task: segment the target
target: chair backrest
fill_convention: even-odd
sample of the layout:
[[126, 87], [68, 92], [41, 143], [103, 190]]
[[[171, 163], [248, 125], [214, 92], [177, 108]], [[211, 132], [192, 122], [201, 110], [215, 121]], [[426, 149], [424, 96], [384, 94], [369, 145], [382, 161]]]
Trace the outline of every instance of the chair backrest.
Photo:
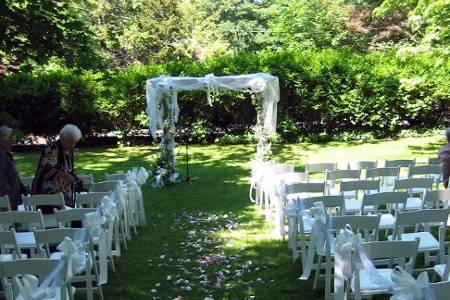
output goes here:
[[354, 162], [349, 162], [347, 168], [348, 166], [348, 169], [358, 170], [363, 169], [372, 169], [377, 167], [377, 161], [352, 161]]
[[434, 226], [438, 226], [440, 224], [446, 224], [448, 219], [449, 209], [421, 209], [423, 210], [409, 211], [404, 211], [396, 213], [396, 226], [414, 226], [420, 223], [428, 223]]
[[95, 192], [110, 192], [115, 190], [117, 186], [118, 181], [116, 180], [112, 180], [110, 181], [106, 181], [94, 183], [92, 186], [92, 191]]
[[428, 158], [427, 160], [427, 164], [436, 165], [440, 165], [441, 163], [441, 162], [440, 158], [436, 157], [434, 158]]
[[364, 194], [363, 199], [362, 212], [360, 213], [364, 213], [364, 207], [369, 206], [374, 206], [376, 212], [378, 210], [379, 205], [394, 204], [393, 207], [397, 207], [399, 206], [395, 204], [405, 204], [407, 200], [408, 196], [408, 192], [380, 192], [382, 193], [368, 194]]
[[430, 283], [430, 285], [429, 285], [434, 294], [436, 298], [436, 300], [445, 300], [449, 299], [450, 283], [450, 281], [442, 281], [444, 282]]
[[282, 177], [283, 181], [287, 184], [298, 183], [306, 182], [307, 180], [306, 174], [305, 173], [297, 172], [293, 172], [289, 173], [286, 173], [282, 175]]
[[393, 177], [398, 178], [399, 176], [400, 171], [400, 167], [383, 167], [379, 168], [367, 169], [367, 171], [366, 175], [367, 179], [376, 178]]
[[40, 229], [44, 229], [44, 223], [42, 214], [40, 210], [36, 211], [12, 211], [0, 212], [0, 224], [10, 226], [16, 223], [28, 224], [37, 226], [36, 228]]
[[342, 192], [355, 191], [373, 191], [378, 192], [380, 188], [380, 181], [379, 179], [377, 180], [362, 180], [346, 181], [342, 181], [340, 184], [340, 191]]
[[60, 244], [65, 238], [65, 237], [69, 237], [70, 239], [74, 240], [78, 233], [82, 229], [74, 228], [54, 228], [46, 230], [38, 230], [34, 231], [35, 239], [37, 243], [40, 248], [45, 247], [47, 257], [49, 257], [51, 253], [50, 250], [50, 246], [55, 246]]
[[409, 178], [405, 179], [396, 179], [394, 182], [394, 191], [401, 190], [409, 190], [413, 188], [417, 188], [430, 189], [432, 188], [434, 182], [432, 178]]
[[442, 166], [438, 164], [434, 164], [436, 165], [428, 165], [410, 166], [408, 169], [408, 178], [411, 178], [418, 175], [437, 175], [441, 176], [442, 172]]
[[271, 174], [278, 174], [289, 173], [294, 172], [294, 164], [288, 163], [270, 163], [272, 164], [267, 164], [264, 169], [264, 172]]
[[413, 167], [415, 164], [415, 159], [399, 159], [397, 160], [386, 160], [385, 163], [385, 167], [408, 167], [412, 165]]
[[334, 170], [330, 171], [326, 171], [326, 181], [332, 181], [342, 179], [359, 179], [361, 175], [361, 170]]
[[[419, 243], [419, 239], [412, 241], [378, 241], [368, 242], [363, 244], [363, 248], [370, 259], [375, 260], [380, 259], [384, 259], [389, 258], [390, 267], [392, 268], [392, 263], [394, 258], [409, 258], [408, 263], [409, 267], [404, 269], [410, 273], [414, 267], [415, 262]], [[404, 260], [400, 260], [401, 263]]]
[[325, 182], [305, 182], [301, 183], [286, 184], [287, 192], [288, 194], [307, 193], [324, 193], [325, 187]]
[[43, 258], [34, 258], [30, 259], [23, 259], [10, 261], [0, 262], [0, 276], [5, 277], [10, 279], [19, 274], [28, 274], [32, 275], [37, 276], [40, 282], [46, 279], [46, 278], [56, 267], [60, 261], [58, 260]]
[[11, 208], [9, 198], [6, 194], [5, 196], [1, 196], [0, 199], [0, 211], [5, 210], [11, 210]]
[[426, 190], [423, 197], [423, 207], [430, 208], [439, 208], [441, 203], [443, 204], [444, 208], [448, 208], [448, 204], [450, 203], [450, 189], [444, 189], [442, 190]]
[[306, 163], [305, 168], [305, 172], [309, 174], [318, 173], [324, 172], [328, 170], [329, 171], [336, 170], [337, 168], [337, 163]]
[[89, 189], [92, 185], [94, 183], [94, 179], [92, 174], [78, 174], [77, 176], [81, 179], [85, 188]]
[[339, 230], [340, 229], [344, 229], [347, 224], [350, 225], [355, 232], [359, 230], [367, 231], [376, 231], [378, 228], [380, 220], [381, 215], [367, 215], [363, 216], [357, 215], [347, 215], [343, 216], [331, 216], [331, 229]]
[[20, 256], [21, 252], [16, 240], [14, 227], [9, 231], [0, 231], [0, 253], [5, 253], [5, 250], [6, 246], [13, 247], [15, 250], [15, 255], [12, 256], [16, 259], [16, 258], [20, 258]]
[[116, 180], [116, 181], [120, 180], [124, 180], [126, 179], [126, 175], [128, 174], [124, 173], [120, 173], [110, 174], [106, 173], [106, 181], [111, 181]]
[[22, 200], [24, 205], [27, 210], [36, 210], [36, 206], [48, 205], [57, 206], [64, 210], [65, 206], [65, 201], [62, 193], [57, 193], [59, 194], [44, 194], [30, 195], [26, 196], [22, 195]]
[[28, 187], [31, 188], [33, 180], [34, 180], [34, 176], [28, 176], [26, 177], [20, 177], [20, 179], [23, 185]]
[[94, 212], [98, 209], [94, 208], [74, 208], [76, 209], [63, 210], [59, 211], [55, 211], [55, 215], [57, 223], [61, 226], [66, 227], [70, 227], [70, 222], [75, 221], [80, 221], [84, 222], [86, 213]]
[[104, 196], [108, 196], [109, 192], [89, 192], [91, 193], [77, 194], [76, 197], [76, 202], [78, 206], [78, 207], [82, 207], [86, 206], [89, 208], [96, 208], [100, 203]]
[[325, 208], [332, 209], [334, 210], [334, 214], [341, 214], [343, 210], [344, 200], [342, 195], [323, 195], [325, 196], [320, 196], [308, 197], [295, 202], [296, 207], [299, 211], [302, 210], [311, 208], [315, 202], [322, 202]]

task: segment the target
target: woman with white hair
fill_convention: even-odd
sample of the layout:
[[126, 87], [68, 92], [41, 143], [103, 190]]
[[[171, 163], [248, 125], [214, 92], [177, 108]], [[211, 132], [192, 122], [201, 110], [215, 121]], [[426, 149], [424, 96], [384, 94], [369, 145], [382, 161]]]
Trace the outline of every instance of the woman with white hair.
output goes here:
[[[59, 131], [59, 139], [54, 142], [50, 142], [43, 150], [39, 162], [32, 186], [32, 194], [46, 194], [63, 193], [66, 205], [71, 207], [75, 207], [74, 193], [82, 189], [82, 180], [76, 175], [74, 167], [74, 157], [73, 150], [75, 146], [82, 137], [80, 129], [76, 126], [71, 124], [67, 124]], [[41, 207], [43, 213], [53, 213], [53, 207]]]

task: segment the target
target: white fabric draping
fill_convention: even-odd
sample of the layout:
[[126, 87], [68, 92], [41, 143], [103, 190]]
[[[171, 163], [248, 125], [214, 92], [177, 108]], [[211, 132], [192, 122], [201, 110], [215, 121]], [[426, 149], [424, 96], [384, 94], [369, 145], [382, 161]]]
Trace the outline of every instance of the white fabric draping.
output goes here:
[[146, 111], [150, 120], [150, 131], [153, 137], [157, 138], [157, 131], [163, 129], [168, 124], [164, 118], [164, 114], [163, 107], [160, 106], [160, 100], [164, 99], [168, 107], [171, 107], [172, 118], [175, 123], [178, 120], [179, 110], [177, 99], [178, 92], [205, 89], [207, 90], [207, 97], [210, 104], [212, 103], [211, 95], [216, 95], [222, 91], [226, 90], [230, 90], [253, 93], [259, 95], [263, 101], [264, 132], [268, 134], [274, 133], [276, 129], [277, 113], [277, 103], [280, 97], [279, 84], [278, 77], [263, 73], [250, 74], [231, 76], [223, 76], [217, 77], [210, 73], [204, 77], [182, 77], [162, 76], [148, 80], [146, 93], [147, 101], [147, 107]]

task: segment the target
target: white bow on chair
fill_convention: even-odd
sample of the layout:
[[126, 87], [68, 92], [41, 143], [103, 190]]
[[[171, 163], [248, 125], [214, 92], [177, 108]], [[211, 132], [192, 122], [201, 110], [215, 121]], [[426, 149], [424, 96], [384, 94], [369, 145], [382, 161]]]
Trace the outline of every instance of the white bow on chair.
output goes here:
[[312, 207], [310, 208], [310, 212], [314, 218], [314, 222], [312, 228], [310, 236], [310, 243], [308, 248], [308, 252], [306, 257], [307, 261], [303, 267], [303, 273], [299, 279], [302, 280], [307, 280], [309, 277], [311, 272], [315, 254], [317, 251], [320, 255], [324, 255], [325, 245], [328, 234], [327, 227], [327, 216], [325, 212], [324, 206], [322, 202], [314, 202]]
[[413, 278], [410, 274], [406, 272], [400, 267], [396, 266], [391, 274], [391, 278], [394, 283], [392, 287], [393, 296], [390, 297], [390, 300], [435, 300], [436, 298], [433, 292], [429, 286], [429, 279], [427, 273], [423, 272], [418, 276], [417, 280]]
[[104, 209], [100, 206], [98, 211], [85, 214], [85, 220], [87, 229], [90, 237], [90, 241], [98, 241], [99, 253], [99, 259], [100, 271], [98, 283], [99, 285], [107, 283], [107, 252], [108, 254], [107, 245], [107, 238], [105, 229], [106, 223], [107, 225], [108, 215], [103, 215], [100, 211]]
[[101, 201], [101, 212], [104, 218], [106, 223], [113, 222], [114, 222], [115, 219], [119, 217], [119, 212], [117, 206], [117, 204], [112, 200], [110, 196], [104, 196]]
[[67, 275], [70, 280], [73, 276], [73, 275], [81, 272], [86, 269], [86, 261], [88, 256], [84, 249], [83, 244], [79, 241], [74, 241], [68, 237], [64, 237], [66, 238], [56, 247], [60, 252], [64, 253], [63, 258], [67, 259], [67, 268], [68, 270]]
[[354, 269], [364, 270], [367, 274], [368, 280], [376, 286], [385, 287], [390, 285], [390, 281], [379, 274], [377, 270], [365, 252], [362, 245], [363, 242], [360, 234], [354, 234], [350, 225], [346, 225], [344, 229], [339, 234], [336, 239], [335, 259], [334, 278], [334, 288], [335, 294], [334, 299], [339, 300], [344, 299], [345, 295], [345, 281], [347, 281], [347, 286], [351, 283], [352, 275]]
[[136, 179], [140, 186], [141, 185], [142, 185], [146, 183], [146, 182], [149, 177], [149, 175], [147, 171], [144, 167], [140, 167], [137, 173]]
[[39, 281], [37, 277], [29, 274], [26, 274], [22, 276], [17, 275], [13, 278], [19, 290], [19, 295], [14, 300], [59, 300], [60, 298], [59, 291], [59, 287], [49, 287], [43, 288], [39, 287]]

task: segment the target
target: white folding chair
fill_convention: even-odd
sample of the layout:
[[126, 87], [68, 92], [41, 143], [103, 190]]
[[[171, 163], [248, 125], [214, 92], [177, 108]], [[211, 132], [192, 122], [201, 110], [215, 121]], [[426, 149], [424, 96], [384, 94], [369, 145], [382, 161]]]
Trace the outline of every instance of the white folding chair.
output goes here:
[[304, 198], [311, 197], [312, 195], [310, 194], [314, 194], [317, 196], [323, 196], [325, 191], [325, 182], [304, 182], [302, 183], [295, 183], [287, 184], [286, 186], [287, 192], [287, 196], [286, 196], [288, 201], [293, 200], [298, 200]]
[[[394, 233], [393, 235], [388, 236], [388, 240], [399, 240], [412, 241], [419, 237], [420, 241], [418, 251], [420, 253], [424, 253], [425, 257], [425, 266], [429, 266], [431, 260], [435, 260], [436, 264], [444, 260], [445, 250], [445, 241], [446, 227], [449, 211], [449, 209], [424, 209], [422, 210], [397, 212]], [[431, 229], [434, 227], [439, 227], [438, 236], [438, 240], [434, 237]], [[415, 232], [405, 233], [405, 227], [410, 227], [415, 228]], [[438, 253], [438, 257], [431, 257], [431, 253]], [[418, 231], [419, 227], [421, 227], [423, 231]]]
[[111, 174], [105, 173], [106, 181], [112, 181], [125, 180], [127, 174], [125, 173], [119, 173]]
[[440, 279], [442, 281], [450, 281], [449, 275], [450, 271], [450, 260], [448, 254], [446, 257], [446, 263], [444, 264], [438, 264], [433, 267], [433, 277], [436, 277], [436, 274]]
[[326, 171], [326, 194], [329, 195], [336, 195], [340, 193], [339, 188], [340, 187], [336, 186], [336, 185], [345, 181], [349, 181], [356, 180], [360, 179], [361, 175], [361, 170], [335, 170], [331, 171]]
[[[395, 226], [395, 215], [399, 210], [399, 204], [405, 204], [407, 200], [408, 196], [408, 192], [380, 192], [382, 193], [370, 194], [364, 194], [362, 202], [361, 211], [361, 215], [364, 215], [368, 212], [364, 210], [366, 207], [370, 207], [374, 208], [369, 212], [377, 214], [381, 212], [381, 217], [380, 221], [379, 228], [385, 230], [391, 229], [393, 230]], [[384, 206], [384, 209], [381, 208]]]
[[106, 181], [98, 182], [93, 184], [91, 190], [93, 192], [108, 192], [115, 191], [118, 181], [116, 180], [112, 180], [110, 181]]
[[361, 179], [367, 179], [367, 170], [376, 168], [378, 163], [377, 161], [350, 161], [352, 162], [348, 162], [347, 169], [359, 170], [363, 171], [361, 173]]
[[385, 167], [399, 167], [400, 169], [400, 173], [399, 178], [404, 179], [402, 178], [407, 178], [406, 174], [403, 172], [402, 171], [410, 166], [414, 166], [416, 164], [416, 160], [414, 159], [398, 159], [394, 160], [385, 160]]
[[[336, 235], [338, 234], [339, 230], [346, 228], [349, 224], [353, 230], [358, 233], [361, 233], [365, 241], [374, 241], [378, 235], [378, 230], [380, 219], [380, 215], [367, 215], [363, 216], [349, 215], [343, 216], [329, 216], [329, 227], [328, 229]], [[331, 240], [327, 239], [325, 245], [325, 295], [325, 299], [330, 299], [331, 291], [331, 276], [335, 251], [334, 247], [335, 241], [335, 236]], [[313, 288], [316, 291], [317, 287], [323, 260], [322, 256], [318, 255], [317, 266]]]
[[[58, 265], [59, 261], [57, 260], [42, 258], [34, 258], [30, 259], [24, 259], [8, 261], [0, 263], [0, 276], [6, 294], [11, 295], [15, 299], [18, 295], [14, 292], [19, 289], [15, 286], [14, 278], [16, 275], [20, 275], [29, 274], [37, 277], [40, 283], [42, 283]], [[70, 282], [64, 281], [61, 288], [63, 293], [67, 294], [72, 293], [72, 289]]]
[[305, 198], [301, 198], [290, 200], [294, 203], [297, 212], [296, 216], [288, 216], [288, 229], [289, 247], [292, 251], [293, 262], [295, 262], [300, 252], [302, 264], [303, 266], [306, 261], [306, 255], [308, 244], [306, 236], [310, 234], [313, 226], [314, 220], [309, 214], [309, 210], [315, 202], [322, 202], [330, 215], [336, 215], [342, 213], [343, 199], [341, 195], [328, 195], [324, 196], [318, 196]]
[[[42, 194], [23, 196], [22, 194], [22, 201], [26, 211], [36, 211], [38, 206], [54, 206], [58, 209], [64, 210], [66, 207], [64, 198], [62, 192], [57, 194]], [[54, 214], [44, 214], [43, 216], [44, 220], [44, 224], [46, 228], [53, 228], [58, 227]]]
[[[410, 194], [407, 200], [406, 207], [401, 207], [401, 209], [408, 210], [416, 210], [422, 208], [422, 198], [424, 191], [432, 189], [433, 185], [433, 179], [429, 178], [410, 178], [406, 179], [401, 179], [395, 180], [394, 185], [394, 191], [406, 191]], [[415, 195], [419, 195], [419, 197], [415, 197]]]
[[422, 208], [449, 208], [450, 198], [450, 190], [448, 189], [443, 189], [441, 190], [426, 190], [423, 196], [423, 199]]
[[0, 231], [0, 262], [13, 260], [16, 259], [25, 259], [28, 257], [24, 254], [22, 254], [20, 248], [17, 243], [15, 235], [16, 233], [14, 229], [9, 230], [11, 231]]
[[34, 237], [33, 230], [44, 230], [44, 223], [42, 214], [40, 210], [36, 211], [12, 211], [0, 212], [0, 227], [7, 231], [15, 225], [19, 222], [20, 226], [15, 234], [18, 246], [22, 249], [36, 249], [36, 242]]
[[92, 192], [88, 193], [76, 194], [76, 202], [78, 207], [81, 208], [97, 208], [103, 198], [105, 196], [109, 195], [109, 192]]
[[[305, 171], [306, 179], [307, 181], [311, 181], [311, 180], [310, 176], [316, 174], [322, 173], [324, 176], [326, 171], [333, 171], [337, 169], [337, 163], [306, 163], [305, 166]], [[314, 179], [321, 181], [325, 180], [325, 176], [321, 178]]]
[[399, 177], [400, 171], [400, 167], [380, 167], [382, 168], [367, 169], [366, 174], [366, 179], [379, 179], [381, 180], [381, 184], [380, 191], [384, 192], [388, 192], [393, 191], [393, 185], [395, 180], [400, 178]]
[[7, 195], [0, 197], [0, 211], [10, 211], [11, 209], [9, 198]]
[[389, 293], [392, 285], [391, 275], [394, 268], [394, 263], [397, 263], [404, 268], [407, 273], [411, 274], [416, 262], [417, 252], [419, 242], [417, 239], [412, 241], [379, 241], [364, 243], [362, 246], [369, 259], [370, 259], [377, 265], [377, 260], [381, 260], [383, 265], [387, 261], [386, 268], [376, 268], [377, 274], [384, 279], [383, 282], [374, 282], [373, 278], [372, 278], [374, 270], [352, 268], [353, 272], [351, 283], [351, 296], [358, 300], [364, 297], [380, 294], [384, 294]]
[[442, 166], [439, 164], [436, 165], [430, 165], [410, 166], [408, 169], [408, 178], [412, 178], [416, 176], [428, 178], [432, 178], [436, 185], [437, 190], [442, 180]]
[[81, 221], [81, 222], [84, 226], [85, 218], [85, 214], [97, 211], [97, 209], [95, 208], [76, 208], [68, 210], [55, 211], [55, 218], [58, 225], [60, 227], [70, 228], [71, 226], [71, 222], [77, 221]]
[[[362, 200], [362, 195], [369, 194], [378, 193], [380, 188], [380, 180], [355, 180], [353, 181], [345, 181], [341, 182], [340, 187], [340, 192], [344, 197], [344, 214], [353, 214], [361, 212]], [[365, 209], [366, 211], [373, 210], [373, 207], [366, 207]]]
[[90, 190], [92, 186], [94, 183], [94, 179], [92, 174], [79, 174], [77, 175], [81, 180], [85, 189]]

